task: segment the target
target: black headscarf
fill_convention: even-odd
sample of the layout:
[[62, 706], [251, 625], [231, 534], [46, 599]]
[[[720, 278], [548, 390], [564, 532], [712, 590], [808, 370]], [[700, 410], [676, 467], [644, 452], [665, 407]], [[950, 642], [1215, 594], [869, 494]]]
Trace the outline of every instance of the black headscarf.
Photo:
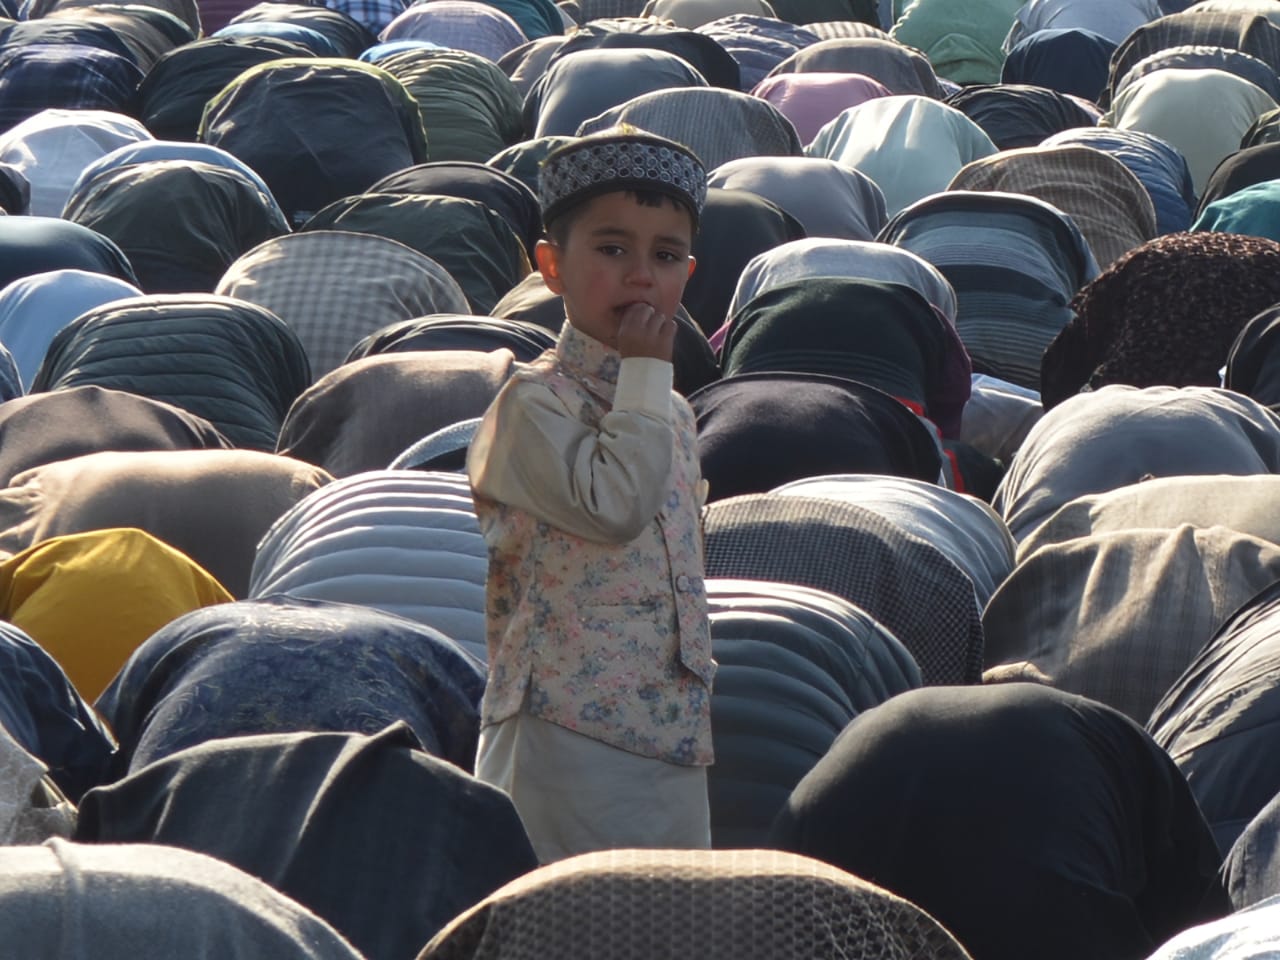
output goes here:
[[793, 480], [829, 474], [883, 474], [937, 482], [941, 466], [939, 450], [925, 425], [899, 401], [872, 387], [839, 377], [800, 373], [772, 372], [732, 376], [701, 389], [689, 398], [698, 424], [698, 448], [703, 478], [709, 482], [709, 502], [749, 493], [764, 493]]
[[826, 374], [867, 383], [891, 395], [915, 403], [928, 415], [931, 400], [942, 378], [942, 367], [949, 344], [941, 320], [923, 296], [905, 285], [860, 279], [819, 278], [783, 284], [764, 292], [741, 307], [731, 319], [722, 354], [725, 376], [764, 371], [785, 371]]
[[951, 931], [976, 960], [1022, 960], [1030, 955], [1047, 960], [1139, 960], [1184, 928], [1225, 915], [1231, 909], [1216, 874], [1218, 858], [1211, 835], [1180, 772], [1139, 726], [1115, 711], [1092, 701], [1035, 685], [929, 689], [906, 692], [853, 720], [820, 763], [801, 781], [773, 826], [772, 845], [822, 859], [917, 903]]
[[692, 252], [699, 265], [685, 287], [682, 303], [706, 336], [711, 336], [725, 321], [734, 290], [742, 270], [753, 257], [781, 244], [806, 237], [806, 232], [798, 220], [772, 202], [746, 191], [714, 188], [708, 190]]
[[76, 839], [101, 844], [159, 843], [207, 854], [257, 876], [333, 925], [370, 960], [407, 960], [449, 920], [507, 882], [538, 865], [515, 809], [503, 793], [469, 777], [455, 766], [425, 754], [411, 729], [400, 721], [373, 736], [338, 733], [279, 734], [218, 740], [176, 753], [84, 798]]
[[502, 217], [514, 233], [522, 240], [532, 263], [535, 247], [543, 232], [540, 208], [535, 193], [517, 178], [485, 164], [461, 161], [447, 161], [414, 166], [391, 174], [371, 186], [368, 193], [439, 195], [480, 202]]
[[1048, 88], [1003, 82], [998, 84], [972, 85], [949, 97], [944, 102], [965, 114], [985, 132], [1000, 150], [1037, 146], [1047, 137], [1064, 130], [1097, 125], [1095, 116], [1068, 96]]

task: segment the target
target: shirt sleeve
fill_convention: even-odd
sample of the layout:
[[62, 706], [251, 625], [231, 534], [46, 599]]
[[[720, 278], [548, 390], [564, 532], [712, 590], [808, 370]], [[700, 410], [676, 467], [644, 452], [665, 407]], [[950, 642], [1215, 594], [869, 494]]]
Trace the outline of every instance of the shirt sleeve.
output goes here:
[[635, 538], [658, 513], [668, 493], [674, 440], [671, 406], [672, 364], [651, 358], [627, 358], [621, 362], [613, 410], [602, 418], [597, 431], [577, 419], [551, 389], [541, 383], [519, 380], [509, 383], [487, 413], [469, 449], [467, 464], [473, 490], [479, 495], [519, 508], [563, 531], [595, 542], [622, 543]]

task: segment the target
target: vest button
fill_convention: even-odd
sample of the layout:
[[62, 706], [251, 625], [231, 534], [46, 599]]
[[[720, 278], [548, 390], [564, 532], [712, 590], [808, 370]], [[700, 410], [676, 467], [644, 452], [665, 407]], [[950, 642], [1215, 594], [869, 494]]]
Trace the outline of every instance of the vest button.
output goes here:
[[683, 592], [688, 592], [691, 587], [691, 583], [690, 579], [687, 575], [681, 574], [676, 579], [675, 584], [678, 591]]

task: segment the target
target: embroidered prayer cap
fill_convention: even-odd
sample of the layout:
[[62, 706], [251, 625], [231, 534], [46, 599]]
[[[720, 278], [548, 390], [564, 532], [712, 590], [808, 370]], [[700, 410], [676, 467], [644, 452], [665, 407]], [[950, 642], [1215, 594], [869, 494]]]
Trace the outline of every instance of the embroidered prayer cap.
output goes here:
[[538, 188], [544, 223], [549, 224], [573, 206], [606, 193], [630, 190], [650, 190], [668, 195], [689, 209], [696, 227], [707, 191], [705, 170], [697, 155], [681, 144], [625, 124], [595, 135], [581, 137], [549, 154], [540, 168]]

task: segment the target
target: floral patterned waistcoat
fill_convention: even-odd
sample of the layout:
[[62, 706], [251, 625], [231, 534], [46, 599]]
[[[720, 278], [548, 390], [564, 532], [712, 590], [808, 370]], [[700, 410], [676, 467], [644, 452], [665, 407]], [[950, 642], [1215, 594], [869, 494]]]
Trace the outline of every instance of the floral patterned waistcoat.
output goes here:
[[[700, 474], [693, 414], [684, 398], [672, 395], [674, 445], [669, 494], [657, 517], [634, 539], [621, 545], [593, 542], [562, 531], [517, 508], [477, 496], [474, 503], [490, 550], [486, 592], [489, 680], [482, 707], [482, 724], [501, 722], [521, 710], [629, 752], [687, 766], [711, 764], [710, 689], [714, 673], [705, 593], [699, 491]], [[549, 351], [512, 377], [539, 380], [592, 428], [610, 410], [614, 383], [565, 366], [556, 352]]]

